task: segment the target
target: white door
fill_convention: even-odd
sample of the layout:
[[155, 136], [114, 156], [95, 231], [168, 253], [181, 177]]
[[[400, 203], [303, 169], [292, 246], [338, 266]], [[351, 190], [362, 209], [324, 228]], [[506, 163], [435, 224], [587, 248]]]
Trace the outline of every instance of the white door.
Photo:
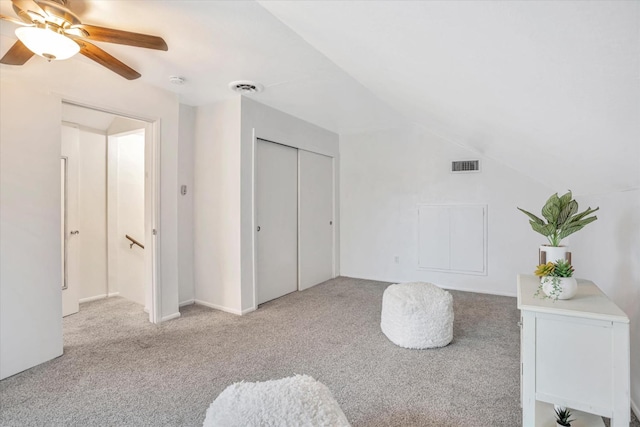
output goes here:
[[61, 131], [61, 255], [62, 273], [61, 277], [62, 293], [62, 309], [63, 317], [72, 314], [79, 312], [79, 286], [78, 279], [79, 269], [78, 262], [79, 230], [76, 228], [78, 224], [78, 192], [79, 170], [78, 164], [79, 158], [79, 128], [63, 125]]
[[303, 290], [330, 279], [334, 277], [334, 261], [333, 248], [334, 244], [333, 191], [333, 161], [331, 157], [300, 150], [299, 155], [299, 223], [299, 268], [300, 274], [299, 289]]
[[255, 179], [256, 219], [256, 281], [257, 305], [298, 290], [297, 278], [298, 251], [297, 194], [298, 190], [297, 169], [297, 149], [265, 141], [258, 140], [256, 150], [256, 175]]

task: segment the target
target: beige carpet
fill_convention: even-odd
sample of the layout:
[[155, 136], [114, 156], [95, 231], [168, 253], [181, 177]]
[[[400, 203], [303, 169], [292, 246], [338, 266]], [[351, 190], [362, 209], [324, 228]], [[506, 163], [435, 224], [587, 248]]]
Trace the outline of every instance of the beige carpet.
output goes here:
[[392, 345], [379, 329], [381, 299], [386, 283], [346, 278], [339, 278], [302, 292], [297, 292], [266, 304], [254, 313], [240, 317], [199, 306], [183, 307], [181, 318], [158, 326], [149, 324], [140, 306], [118, 297], [82, 304], [80, 313], [64, 319], [66, 355], [0, 382], [0, 426], [202, 426], [207, 407], [226, 386], [237, 381], [258, 381], [280, 378], [297, 373], [310, 375], [328, 386], [353, 426], [521, 426], [519, 399], [519, 344], [518, 313], [514, 298], [459, 292], [453, 292], [455, 313], [454, 340], [448, 347], [430, 350], [408, 350]]

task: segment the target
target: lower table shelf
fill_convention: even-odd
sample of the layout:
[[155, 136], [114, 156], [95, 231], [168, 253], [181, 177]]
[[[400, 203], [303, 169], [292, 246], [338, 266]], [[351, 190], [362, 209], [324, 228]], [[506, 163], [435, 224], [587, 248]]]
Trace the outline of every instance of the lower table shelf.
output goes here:
[[[554, 405], [538, 401], [536, 403], [536, 427], [556, 427], [554, 411]], [[605, 425], [602, 417], [576, 410], [571, 409], [572, 417], [576, 420], [571, 423], [571, 427], [604, 427]]]

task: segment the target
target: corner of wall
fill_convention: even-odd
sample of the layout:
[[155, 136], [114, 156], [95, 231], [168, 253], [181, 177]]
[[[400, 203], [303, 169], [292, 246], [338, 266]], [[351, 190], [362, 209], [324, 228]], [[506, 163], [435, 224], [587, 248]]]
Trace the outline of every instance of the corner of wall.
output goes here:
[[198, 304], [228, 311], [240, 311], [240, 211], [241, 101], [239, 96], [221, 102], [196, 108], [195, 117], [193, 176], [193, 230], [194, 300]]
[[[179, 106], [178, 159], [178, 184], [179, 188], [178, 215], [178, 276], [180, 305], [186, 301], [192, 301], [195, 297], [194, 266], [194, 188], [195, 134], [196, 108], [182, 104]], [[187, 194], [182, 193], [183, 186]]]

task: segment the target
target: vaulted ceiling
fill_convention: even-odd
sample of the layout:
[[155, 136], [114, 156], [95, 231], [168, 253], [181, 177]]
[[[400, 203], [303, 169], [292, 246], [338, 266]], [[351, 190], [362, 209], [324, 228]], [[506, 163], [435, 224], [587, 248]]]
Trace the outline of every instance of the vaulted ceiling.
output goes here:
[[[169, 45], [168, 53], [107, 44], [100, 46], [142, 73], [140, 81], [179, 93], [181, 102], [192, 105], [205, 105], [234, 95], [226, 86], [232, 80], [251, 79], [261, 83], [267, 88], [254, 99], [339, 133], [359, 132], [398, 126], [409, 121], [457, 144], [500, 161], [559, 190], [569, 187], [577, 193], [595, 193], [638, 188], [640, 179], [640, 1], [529, 1], [525, 2], [391, 1], [94, 1], [69, 0], [69, 5], [88, 23], [162, 36]], [[4, 53], [15, 40], [13, 23], [1, 22], [0, 54]], [[57, 66], [35, 57], [23, 67]], [[167, 79], [171, 75], [185, 76], [186, 84], [174, 87]], [[1, 0], [0, 13], [13, 16], [10, 1]], [[89, 61], [81, 56], [74, 61]]]

